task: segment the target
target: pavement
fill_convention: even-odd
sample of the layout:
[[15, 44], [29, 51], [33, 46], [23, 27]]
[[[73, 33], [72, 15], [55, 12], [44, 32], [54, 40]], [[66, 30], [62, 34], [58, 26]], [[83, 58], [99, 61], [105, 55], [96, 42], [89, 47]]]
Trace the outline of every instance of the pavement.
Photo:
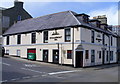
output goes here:
[[34, 82], [118, 82], [118, 64], [105, 65], [101, 66], [92, 67], [86, 68], [74, 68], [71, 66], [64, 66], [56, 64], [44, 63], [45, 62], [32, 61], [25, 59], [23, 59], [18, 57], [6, 56], [2, 58], [2, 62], [0, 62], [2, 65], [2, 80], [1, 82]]

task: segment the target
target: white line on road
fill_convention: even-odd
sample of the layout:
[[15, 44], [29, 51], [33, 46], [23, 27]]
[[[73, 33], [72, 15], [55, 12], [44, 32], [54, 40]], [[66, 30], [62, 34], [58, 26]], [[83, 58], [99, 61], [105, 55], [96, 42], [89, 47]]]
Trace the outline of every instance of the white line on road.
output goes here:
[[2, 80], [4, 81], [0, 81], [1, 82], [7, 82], [9, 80]]
[[5, 65], [10, 66], [10, 64], [6, 63], [0, 62], [0, 64], [4, 64]]
[[39, 77], [41, 75], [33, 75], [35, 76], [31, 76], [34, 77]]
[[46, 72], [42, 72], [30, 69], [25, 68], [21, 68], [23, 70], [32, 71], [33, 72], [40, 73], [44, 73]]
[[16, 78], [14, 79], [10, 79], [13, 81], [19, 80], [21, 78]]
[[29, 79], [31, 77], [29, 76], [25, 77], [22, 78], [24, 79]]
[[50, 75], [54, 75], [58, 74], [69, 73], [81, 71], [82, 70], [74, 70], [70, 71], [63, 71], [57, 72], [47, 73]]

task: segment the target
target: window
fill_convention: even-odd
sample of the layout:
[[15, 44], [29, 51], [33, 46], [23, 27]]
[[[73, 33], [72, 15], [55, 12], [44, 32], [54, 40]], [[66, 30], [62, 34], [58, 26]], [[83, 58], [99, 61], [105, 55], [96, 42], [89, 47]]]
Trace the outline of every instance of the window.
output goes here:
[[32, 41], [32, 43], [36, 43], [36, 33], [34, 33], [36, 32], [32, 33], [31, 39]]
[[72, 50], [67, 50], [67, 59], [72, 59]]
[[110, 51], [110, 61], [113, 61], [113, 51]]
[[17, 50], [17, 56], [20, 56], [20, 50]]
[[19, 14], [17, 20], [20, 21], [21, 21], [21, 16]]
[[71, 30], [72, 29], [68, 28], [66, 29], [65, 30], [65, 42], [70, 42], [71, 40]]
[[7, 36], [6, 43], [6, 45], [9, 45], [9, 36]]
[[91, 50], [91, 63], [94, 63], [95, 61], [95, 50]]
[[105, 43], [105, 35], [103, 33], [103, 46]]
[[6, 55], [9, 55], [9, 50], [6, 50]]
[[85, 59], [89, 59], [89, 50], [85, 50]]
[[83, 16], [83, 21], [86, 23], [88, 23], [88, 16]]
[[43, 39], [44, 43], [48, 43], [48, 31], [44, 31], [44, 36], [43, 34], [44, 37], [44, 41]]
[[21, 44], [21, 35], [17, 35], [17, 44]]
[[111, 35], [111, 47], [113, 44], [113, 40]]
[[95, 38], [94, 34], [95, 35], [94, 32], [95, 31], [92, 31], [91, 36], [91, 42], [94, 43], [94, 36]]
[[99, 59], [101, 59], [101, 51], [99, 51]]
[[106, 61], [108, 61], [108, 60], [109, 56], [108, 58], [109, 54], [109, 50], [108, 52], [107, 50]]

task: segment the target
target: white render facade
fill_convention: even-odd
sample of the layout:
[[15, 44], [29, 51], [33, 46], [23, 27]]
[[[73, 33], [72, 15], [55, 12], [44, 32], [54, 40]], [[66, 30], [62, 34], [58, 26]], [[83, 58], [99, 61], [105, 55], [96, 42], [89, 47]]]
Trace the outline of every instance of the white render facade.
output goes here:
[[110, 32], [106, 30], [103, 29], [104, 25], [102, 25], [102, 29], [99, 25], [100, 25], [99, 21], [95, 20], [94, 20], [89, 23], [88, 17], [90, 17], [88, 15], [84, 14], [76, 14], [75, 12], [69, 11], [65, 11], [67, 12], [62, 12], [49, 15], [37, 18], [21, 21], [13, 25], [8, 31], [3, 34], [3, 44], [5, 48], [5, 53], [11, 55], [15, 56], [19, 56], [22, 58], [27, 58], [28, 60], [28, 54], [32, 52], [33, 53], [35, 54], [35, 60], [44, 62], [55, 63], [60, 64], [71, 65], [75, 67], [83, 67], [99, 65], [112, 63], [116, 63], [117, 61], [117, 44], [116, 40], [117, 40], [116, 36]]
[[[17, 50], [21, 51], [19, 53], [20, 57], [25, 58], [27, 58], [27, 50], [30, 49], [36, 49], [36, 60], [41, 61], [43, 61], [43, 50], [48, 50], [48, 62], [53, 62], [53, 50], [59, 50], [59, 64], [67, 64], [76, 66], [76, 51], [82, 51], [83, 53], [83, 65], [82, 67], [97, 65], [99, 65], [103, 64], [103, 50], [105, 51], [104, 58], [104, 64], [110, 63], [114, 63], [117, 62], [116, 47], [116, 37], [113, 37], [112, 35], [112, 46], [109, 47], [109, 39], [107, 35], [105, 35], [105, 44], [108, 44], [105, 46], [103, 45], [102, 40], [99, 42], [95, 39], [97, 38], [102, 39], [103, 33], [95, 31], [96, 30], [91, 30], [86, 28], [78, 27], [74, 27], [74, 30], [72, 27], [70, 28], [71, 32], [71, 37], [70, 35], [71, 41], [69, 42], [65, 42], [65, 29], [52, 30], [48, 30], [48, 43], [43, 43], [43, 32], [45, 31], [39, 32], [35, 32], [36, 34], [36, 43], [34, 44], [31, 43], [31, 33], [21, 34], [21, 44], [17, 44], [17, 35], [13, 35], [9, 36], [9, 45], [6, 45], [6, 35], [4, 38], [4, 46], [7, 54], [8, 51], [10, 56], [11, 55], [17, 56], [18, 54]], [[72, 50], [74, 49], [74, 55], [75, 56], [71, 55], [72, 56], [69, 60], [67, 57], [67, 50]], [[93, 31], [95, 32], [94, 39], [94, 43], [91, 43], [91, 31]], [[110, 57], [109, 53], [107, 58], [107, 51], [113, 51], [113, 55], [109, 62], [109, 55]], [[95, 52], [95, 54], [93, 58], [94, 62], [91, 62], [91, 51], [94, 50]], [[56, 42], [54, 39], [50, 39], [50, 37], [59, 37], [61, 38], [57, 38]], [[53, 32], [56, 32], [60, 34], [58, 35], [53, 35], [52, 36]], [[88, 50], [88, 57], [86, 60], [86, 50]], [[81, 46], [83, 49], [76, 48], [79, 46]], [[100, 50], [101, 52], [101, 57], [100, 54]], [[74, 39], [73, 38], [74, 35]], [[74, 44], [73, 41], [74, 40]], [[74, 31], [74, 34], [73, 32]], [[74, 48], [73, 47], [74, 45]]]

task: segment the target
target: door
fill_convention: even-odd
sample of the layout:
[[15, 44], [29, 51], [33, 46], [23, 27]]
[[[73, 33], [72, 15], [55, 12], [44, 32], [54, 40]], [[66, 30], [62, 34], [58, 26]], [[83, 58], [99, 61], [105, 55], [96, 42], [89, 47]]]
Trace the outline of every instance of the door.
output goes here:
[[76, 67], [83, 67], [83, 51], [76, 51]]
[[17, 50], [17, 56], [20, 56], [20, 50]]
[[36, 49], [34, 48], [32, 49], [27, 49], [27, 59], [32, 60], [36, 60]]
[[105, 56], [105, 51], [103, 49], [102, 54], [102, 64], [104, 64]]
[[48, 62], [48, 50], [43, 50], [43, 60], [44, 62]]
[[54, 63], [58, 64], [59, 62], [59, 50], [53, 50], [53, 63]]

